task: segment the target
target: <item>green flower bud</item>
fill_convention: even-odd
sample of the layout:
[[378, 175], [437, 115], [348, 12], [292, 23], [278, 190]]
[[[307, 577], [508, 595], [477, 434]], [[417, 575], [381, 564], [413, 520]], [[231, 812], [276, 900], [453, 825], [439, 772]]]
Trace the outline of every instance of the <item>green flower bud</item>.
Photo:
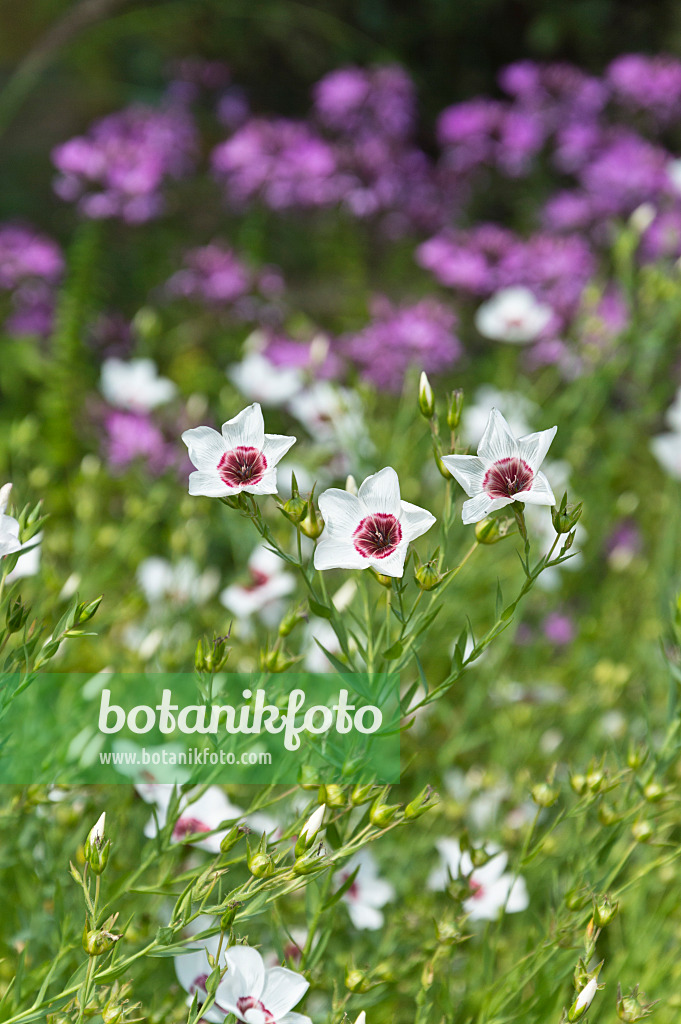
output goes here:
[[646, 800], [652, 803], [658, 802], [664, 798], [666, 790], [656, 782], [652, 781], [646, 785], [643, 792]]
[[654, 827], [648, 820], [640, 820], [632, 826], [632, 836], [639, 842], [648, 842], [654, 835]]
[[430, 420], [433, 416], [435, 411], [435, 403], [432, 388], [425, 372], [422, 372], [420, 376], [418, 400], [419, 409], [423, 417]]
[[644, 764], [648, 756], [648, 751], [644, 744], [637, 744], [630, 743], [627, 755], [627, 766], [633, 770], [636, 770]]
[[578, 911], [587, 906], [591, 900], [591, 893], [585, 886], [577, 888], [573, 888], [566, 893], [564, 898], [566, 906], [571, 910]]
[[362, 993], [368, 991], [371, 987], [371, 983], [366, 973], [355, 967], [350, 966], [346, 968], [345, 977], [345, 985], [348, 990], [354, 993]]
[[598, 817], [599, 821], [603, 826], [608, 827], [617, 823], [621, 820], [622, 816], [616, 812], [612, 806], [606, 803], [602, 803], [598, 810]]
[[197, 644], [194, 661], [196, 670], [203, 673], [213, 674], [221, 670], [227, 662], [231, 649], [228, 645], [229, 633], [224, 636], [214, 635], [212, 642], [206, 637], [201, 638]]
[[618, 902], [612, 903], [609, 897], [606, 894], [599, 902], [595, 902], [594, 907], [594, 912], [593, 916], [595, 925], [599, 928], [605, 927], [616, 916], [619, 906]]
[[306, 621], [307, 617], [304, 609], [300, 606], [289, 611], [281, 622], [278, 630], [279, 636], [284, 637], [288, 636], [300, 622]]
[[567, 492], [565, 492], [561, 500], [560, 505], [553, 507], [551, 511], [552, 520], [555, 531], [559, 534], [568, 534], [573, 530], [580, 518], [582, 513], [583, 503], [576, 505], [568, 505], [567, 496]]
[[259, 878], [269, 877], [274, 871], [274, 862], [270, 855], [263, 852], [257, 852], [253, 854], [249, 852], [247, 863], [251, 874]]
[[221, 841], [220, 846], [221, 853], [228, 853], [249, 831], [248, 827], [243, 825], [234, 825], [226, 834]]
[[570, 774], [570, 783], [571, 787], [576, 794], [580, 796], [584, 795], [587, 791], [587, 780], [585, 775], [581, 774]]
[[353, 806], [359, 806], [368, 802], [374, 798], [376, 786], [373, 784], [356, 784], [353, 789], [350, 800]]
[[346, 803], [346, 794], [342, 787], [336, 784], [322, 784], [319, 789], [318, 800], [320, 804], [325, 804], [329, 807], [344, 807]]
[[27, 621], [30, 609], [18, 597], [13, 601], [8, 604], [6, 615], [6, 623], [9, 634], [20, 631]]
[[620, 985], [618, 983], [616, 1008], [619, 1019], [628, 1024], [634, 1024], [649, 1015], [654, 1007], [660, 1001], [658, 1000], [648, 1004], [644, 1003], [645, 997], [645, 993], [639, 993], [639, 985], [637, 984], [630, 992], [628, 996], [623, 998]]
[[276, 646], [270, 651], [260, 651], [260, 666], [263, 671], [274, 673], [280, 673], [285, 672], [301, 659], [287, 654]]
[[105, 870], [109, 857], [111, 844], [109, 839], [106, 839], [104, 833], [106, 816], [104, 811], [89, 833], [84, 846], [84, 857], [94, 874], [99, 875]]
[[290, 498], [284, 505], [279, 505], [279, 510], [288, 520], [294, 524], [301, 524], [306, 517], [308, 512], [308, 502], [299, 496]]
[[397, 813], [400, 809], [400, 805], [397, 804], [391, 805], [384, 803], [381, 796], [371, 806], [369, 814], [369, 818], [372, 824], [380, 828], [384, 827], [392, 821]]
[[111, 950], [116, 943], [121, 939], [122, 935], [111, 933], [110, 928], [118, 914], [111, 918], [104, 927], [98, 930], [92, 930], [84, 929], [82, 943], [84, 950], [91, 956], [99, 956]]
[[441, 573], [436, 566], [437, 558], [433, 558], [428, 562], [418, 566], [414, 574], [414, 578], [421, 590], [428, 592], [436, 589], [446, 579], [449, 574], [448, 572]]
[[378, 572], [370, 565], [369, 570], [370, 572], [376, 580], [379, 583], [387, 589], [391, 589], [393, 584], [393, 579], [389, 576], [382, 574]]
[[454, 922], [440, 921], [436, 923], [436, 930], [437, 940], [440, 945], [447, 946], [453, 945], [462, 941], [463, 937], [461, 932]]
[[532, 799], [537, 806], [545, 808], [551, 807], [557, 800], [559, 796], [559, 791], [545, 783], [539, 783], [532, 787], [531, 792]]
[[314, 503], [314, 486], [308, 502], [308, 508], [306, 517], [299, 523], [299, 528], [304, 534], [312, 539], [316, 539], [322, 534], [324, 527], [324, 521]]
[[427, 785], [416, 798], [406, 805], [404, 812], [404, 820], [413, 820], [419, 817], [435, 806], [439, 803], [439, 796], [430, 785]]
[[221, 916], [220, 923], [221, 931], [226, 932], [231, 928], [238, 910], [243, 904], [237, 901], [230, 901], [226, 909]]
[[461, 389], [455, 389], [448, 398], [447, 419], [447, 424], [450, 430], [456, 430], [459, 424], [463, 407], [464, 397], [464, 391]]
[[318, 853], [316, 849], [307, 852], [297, 858], [294, 863], [293, 870], [296, 875], [306, 875], [314, 873], [328, 867], [328, 862], [323, 850]]

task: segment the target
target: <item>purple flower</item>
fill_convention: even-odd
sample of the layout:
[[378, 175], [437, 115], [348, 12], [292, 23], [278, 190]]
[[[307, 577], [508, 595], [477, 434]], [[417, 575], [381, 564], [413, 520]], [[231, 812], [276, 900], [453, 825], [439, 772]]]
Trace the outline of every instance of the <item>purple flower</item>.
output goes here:
[[44, 281], [32, 281], [20, 285], [15, 291], [12, 297], [12, 312], [6, 321], [4, 327], [8, 334], [15, 337], [32, 336], [47, 338], [52, 334], [56, 301], [55, 290]]
[[625, 106], [635, 111], [643, 111], [652, 114], [656, 120], [662, 124], [666, 124], [678, 118], [681, 111], [681, 61], [674, 57], [665, 55], [650, 57], [640, 54], [627, 54], [616, 58], [609, 66], [606, 72], [606, 79], [617, 99]]
[[212, 160], [214, 171], [225, 184], [229, 201], [236, 206], [243, 206], [258, 198], [271, 208], [277, 210], [299, 207], [323, 206], [337, 201], [340, 193], [339, 182], [336, 175], [337, 165], [333, 148], [303, 122], [284, 119], [262, 119], [250, 120], [229, 139], [221, 144], [213, 151]]
[[615, 133], [593, 160], [586, 164], [579, 173], [579, 180], [586, 193], [590, 196], [601, 216], [627, 216], [638, 206], [644, 202], [656, 199], [669, 188], [668, 165], [671, 158], [669, 153], [631, 131], [622, 131]]
[[55, 148], [52, 153], [53, 162], [60, 173], [54, 184], [56, 193], [67, 201], [76, 202], [83, 215], [94, 219], [119, 217], [130, 223], [140, 223], [158, 216], [163, 208], [162, 186], [167, 178], [181, 178], [192, 167], [197, 146], [196, 130], [190, 114], [183, 106], [176, 104], [160, 109], [137, 105], [107, 116], [94, 123], [87, 135], [74, 138]]
[[492, 224], [482, 224], [468, 231], [446, 232], [435, 236], [419, 246], [415, 253], [417, 262], [432, 273], [441, 284], [475, 295], [490, 295], [499, 288], [498, 268], [501, 262], [517, 243], [516, 237], [505, 228]]
[[188, 250], [183, 256], [183, 267], [170, 278], [166, 285], [168, 292], [173, 295], [201, 301], [211, 305], [231, 303], [248, 292], [252, 284], [252, 274], [231, 248], [214, 243], [203, 247]]
[[369, 71], [355, 67], [342, 68], [327, 75], [318, 82], [314, 89], [314, 105], [317, 115], [324, 126], [332, 130], [352, 136], [364, 135], [368, 136], [383, 135], [395, 140], [406, 140], [411, 136], [415, 122], [416, 100], [413, 82], [405, 70], [397, 66], [383, 66]]
[[567, 615], [556, 612], [547, 616], [543, 623], [543, 628], [544, 634], [549, 641], [557, 646], [564, 646], [570, 644], [573, 640], [575, 636], [575, 631], [574, 624], [571, 618]]
[[104, 423], [106, 434], [104, 441], [105, 456], [112, 469], [124, 469], [137, 459], [145, 460], [149, 471], [155, 475], [162, 473], [176, 461], [176, 452], [165, 440], [161, 431], [148, 415], [130, 412], [112, 411], [107, 414]]
[[11, 290], [28, 279], [40, 279], [53, 284], [60, 280], [64, 267], [64, 261], [60, 247], [53, 240], [29, 227], [16, 224], [5, 224], [0, 226], [0, 288]]
[[681, 211], [678, 207], [659, 212], [650, 226], [644, 233], [639, 250], [639, 255], [644, 262], [653, 262], [664, 258], [678, 259], [681, 255]]
[[365, 329], [342, 339], [342, 349], [359, 368], [363, 376], [381, 390], [398, 391], [402, 386], [405, 373], [410, 366], [433, 373], [444, 371], [454, 364], [462, 352], [461, 344], [453, 331], [456, 324], [456, 317], [452, 310], [433, 299], [424, 299], [411, 306], [395, 307], [387, 299], [377, 299], [372, 308], [373, 320]]
[[339, 377], [343, 369], [343, 364], [337, 353], [333, 351], [327, 339], [320, 335], [311, 344], [296, 341], [281, 334], [272, 334], [268, 336], [267, 343], [263, 350], [263, 354], [274, 366], [304, 370], [310, 373], [317, 379], [331, 379]]

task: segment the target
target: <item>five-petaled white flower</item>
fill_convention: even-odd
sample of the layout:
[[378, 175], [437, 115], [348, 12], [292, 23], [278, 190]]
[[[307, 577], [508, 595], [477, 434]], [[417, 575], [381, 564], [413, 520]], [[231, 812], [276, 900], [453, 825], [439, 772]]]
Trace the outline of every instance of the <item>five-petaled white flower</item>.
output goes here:
[[295, 368], [276, 366], [259, 351], [247, 353], [241, 362], [230, 366], [227, 371], [229, 377], [242, 394], [248, 399], [252, 399], [267, 405], [278, 406], [288, 401], [302, 389], [304, 382], [301, 373]]
[[475, 325], [480, 334], [489, 339], [517, 344], [523, 344], [535, 341], [548, 326], [553, 318], [553, 310], [549, 305], [539, 302], [528, 288], [518, 286], [503, 289], [495, 294], [478, 308], [475, 317]]
[[177, 387], [171, 380], [158, 376], [158, 370], [153, 360], [145, 358], [132, 360], [128, 362], [117, 358], [110, 358], [104, 361], [101, 371], [100, 388], [106, 400], [114, 406], [139, 412], [148, 411], [171, 400], [177, 392]]
[[9, 500], [12, 484], [9, 483], [4, 485], [0, 489], [0, 557], [19, 551], [22, 547], [19, 537], [20, 526], [18, 521], [5, 513]]
[[462, 852], [457, 840], [444, 838], [435, 843], [442, 860], [441, 866], [433, 870], [428, 880], [428, 889], [441, 890], [446, 887], [450, 875], [455, 879], [461, 875], [467, 879], [472, 894], [462, 904], [471, 920], [495, 920], [501, 912], [513, 913], [525, 910], [530, 903], [524, 879], [506, 872], [507, 854], [490, 844], [486, 848], [491, 857], [483, 866], [474, 868], [469, 852]]
[[387, 467], [365, 479], [356, 496], [338, 488], [327, 489], [319, 497], [319, 507], [325, 522], [325, 530], [315, 550], [314, 565], [319, 570], [335, 568], [364, 569], [371, 566], [384, 575], [398, 577], [403, 575], [408, 543], [429, 530], [436, 518], [428, 511], [401, 499], [398, 475], [393, 468]]
[[189, 494], [222, 497], [238, 494], [243, 491], [253, 494], [277, 494], [276, 465], [297, 440], [292, 436], [265, 434], [261, 406], [255, 402], [222, 425], [222, 434], [207, 426], [189, 429], [181, 435], [189, 451], [189, 456], [197, 471], [189, 475]]
[[281, 601], [295, 590], [296, 582], [294, 575], [284, 570], [282, 561], [277, 554], [263, 543], [253, 550], [248, 560], [249, 579], [245, 582], [231, 584], [220, 593], [220, 602], [240, 621], [243, 626], [249, 618], [257, 613], [267, 625], [275, 626], [281, 617], [283, 606]]
[[[205, 834], [206, 839], [197, 839], [195, 845], [212, 853], [219, 852], [221, 842], [229, 828], [214, 832], [224, 822], [241, 822], [259, 833], [273, 831], [277, 825], [266, 813], [256, 812], [247, 816], [241, 808], [231, 803], [226, 794], [217, 786], [211, 786], [197, 798], [195, 791], [183, 795], [180, 801], [180, 813], [173, 828], [172, 837], [173, 842], [182, 842], [187, 836]], [[163, 783], [136, 783], [136, 789], [145, 801], [155, 805], [156, 814], [146, 823], [144, 835], [153, 839], [166, 824], [170, 802], [173, 795], [174, 785]]]
[[[291, 1010], [302, 999], [309, 987], [309, 982], [297, 972], [278, 966], [267, 968], [260, 953], [252, 947], [239, 945], [228, 947], [223, 954], [228, 970], [216, 990], [214, 1005], [202, 1015], [205, 1020], [219, 1024], [230, 1014], [246, 1024], [312, 1024], [309, 1017]], [[207, 939], [195, 951], [175, 958], [175, 967], [178, 979], [190, 996], [198, 992], [199, 1005], [206, 1000], [206, 981], [211, 970], [206, 954], [208, 950], [215, 956], [217, 952], [217, 939]]]
[[517, 501], [535, 505], [555, 505], [555, 498], [548, 480], [539, 470], [557, 430], [556, 426], [546, 430], [515, 438], [502, 414], [493, 408], [476, 455], [450, 455], [442, 457], [442, 462], [471, 498], [463, 504], [463, 524], [476, 523], [495, 511]]

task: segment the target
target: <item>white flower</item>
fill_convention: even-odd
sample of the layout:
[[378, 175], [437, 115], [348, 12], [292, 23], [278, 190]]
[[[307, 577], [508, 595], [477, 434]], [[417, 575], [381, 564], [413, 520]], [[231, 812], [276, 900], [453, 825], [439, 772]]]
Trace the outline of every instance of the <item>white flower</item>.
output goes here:
[[360, 487], [357, 496], [337, 488], [328, 489], [319, 496], [319, 507], [325, 523], [324, 532], [315, 550], [314, 563], [316, 569], [323, 570], [332, 568], [363, 569], [371, 566], [384, 575], [399, 577], [403, 575], [408, 543], [429, 530], [436, 518], [426, 510], [401, 499], [398, 475], [393, 468], [387, 467], [366, 478]]
[[19, 533], [20, 527], [18, 521], [12, 517], [5, 514], [8, 503], [12, 485], [11, 483], [6, 483], [0, 490], [0, 557], [14, 553], [20, 550], [22, 546], [19, 540]]
[[505, 872], [508, 856], [493, 845], [488, 846], [487, 851], [493, 855], [482, 867], [474, 868], [470, 855], [466, 852], [461, 852], [458, 841], [451, 839], [441, 839], [435, 843], [443, 863], [430, 874], [427, 887], [432, 890], [441, 890], [446, 887], [450, 875], [455, 879], [460, 876], [466, 876], [472, 895], [464, 901], [463, 908], [472, 920], [495, 920], [504, 908], [506, 913], [513, 913], [525, 910], [530, 903], [524, 879]]
[[41, 549], [40, 545], [44, 534], [40, 532], [20, 547], [21, 554], [19, 556], [15, 567], [7, 576], [7, 583], [12, 583], [17, 579], [29, 577], [37, 574], [40, 568], [41, 554]]
[[202, 603], [209, 599], [216, 591], [219, 583], [219, 573], [214, 569], [207, 569], [202, 575], [193, 561], [188, 558], [182, 559], [174, 565], [164, 558], [151, 556], [139, 564], [136, 574], [137, 580], [148, 602], [154, 604], [168, 599], [177, 604], [184, 604], [189, 602]]
[[296, 368], [276, 366], [260, 352], [252, 352], [244, 356], [242, 361], [229, 367], [226, 373], [244, 397], [268, 405], [277, 406], [287, 402], [303, 388], [303, 378]]
[[[240, 821], [258, 832], [272, 831], [277, 825], [268, 815], [257, 812], [246, 817], [242, 808], [232, 804], [221, 788], [212, 785], [198, 798], [192, 794], [184, 794], [180, 801], [180, 813], [173, 830], [172, 837], [173, 841], [181, 841], [188, 835], [213, 832], [225, 821]], [[137, 784], [136, 789], [145, 801], [155, 805], [156, 815], [147, 822], [144, 833], [149, 838], [153, 838], [166, 823], [168, 811], [174, 788], [174, 784]], [[195, 845], [212, 853], [220, 852], [220, 844], [228, 829], [207, 836], [205, 840], [198, 840]]]
[[681, 433], [673, 432], [654, 436], [650, 442], [650, 447], [653, 454], [665, 472], [674, 479], [681, 479]]
[[326, 381], [318, 381], [296, 394], [288, 403], [288, 409], [293, 416], [301, 422], [318, 443], [330, 444], [344, 450], [368, 452], [371, 446], [368, 442], [368, 433], [364, 422], [362, 405], [360, 397], [355, 391], [335, 386]]
[[177, 386], [167, 378], [159, 377], [156, 365], [151, 359], [137, 359], [126, 362], [117, 358], [108, 358], [102, 365], [100, 384], [101, 391], [107, 401], [115, 407], [137, 411], [148, 411], [171, 400], [177, 392]]
[[282, 599], [295, 591], [296, 581], [294, 575], [284, 570], [282, 561], [277, 554], [263, 544], [255, 548], [248, 560], [248, 569], [251, 581], [245, 585], [233, 584], [224, 589], [220, 595], [220, 602], [243, 623], [258, 612], [268, 625], [276, 624], [282, 611]]
[[355, 869], [360, 868], [351, 886], [342, 898], [348, 908], [349, 915], [353, 924], [357, 929], [376, 930], [383, 926], [384, 916], [380, 908], [395, 897], [394, 885], [379, 877], [377, 863], [372, 853], [367, 849], [363, 849], [348, 860], [340, 877], [341, 883], [351, 875]]
[[[186, 1004], [190, 1006], [196, 992], [199, 1006], [207, 1000], [205, 985], [208, 977], [212, 970], [207, 958], [208, 951], [214, 958], [217, 954], [219, 943], [219, 935], [200, 940], [201, 945], [190, 947], [191, 952], [174, 957], [175, 971], [179, 982], [188, 995]], [[222, 1024], [227, 1015], [228, 1011], [216, 1002], [202, 1014], [202, 1020], [217, 1024]]]
[[471, 498], [463, 504], [463, 523], [468, 524], [478, 522], [493, 512], [506, 506], [517, 500], [536, 505], [554, 505], [556, 500], [547, 479], [539, 470], [556, 432], [557, 427], [516, 438], [512, 433], [505, 419], [496, 409], [492, 409], [477, 455], [445, 455], [441, 460]]
[[517, 344], [523, 344], [536, 340], [549, 324], [553, 316], [552, 307], [538, 301], [529, 289], [518, 286], [502, 289], [479, 307], [475, 316], [475, 325], [480, 334], [490, 339]]
[[598, 988], [597, 978], [592, 978], [580, 993], [571, 1008], [568, 1016], [568, 1020], [575, 1021], [579, 1019], [591, 1004]]
[[99, 847], [103, 844], [105, 827], [106, 812], [103, 812], [95, 824], [90, 831], [88, 836], [87, 843], [91, 846], [95, 846]]
[[464, 403], [460, 427], [461, 434], [467, 444], [477, 447], [483, 435], [488, 422], [490, 408], [504, 408], [506, 419], [513, 433], [518, 436], [531, 432], [531, 425], [539, 409], [533, 401], [516, 391], [503, 391], [489, 385], [484, 385], [476, 390], [473, 401]]
[[224, 955], [228, 970], [216, 991], [216, 1003], [227, 1013], [232, 1013], [245, 1024], [312, 1024], [309, 1017], [292, 1011], [308, 990], [310, 984], [303, 976], [287, 968], [281, 967], [266, 968], [262, 957], [258, 951], [248, 946], [233, 946], [226, 949]]
[[238, 494], [243, 491], [253, 494], [277, 494], [276, 465], [296, 441], [296, 437], [265, 434], [261, 405], [254, 403], [223, 424], [221, 434], [209, 427], [202, 426], [185, 431], [181, 436], [189, 451], [189, 456], [197, 471], [189, 475], [189, 494], [220, 497]]
[[355, 1024], [366, 1024], [366, 1015], [365, 1011], [361, 1011], [354, 1023]]

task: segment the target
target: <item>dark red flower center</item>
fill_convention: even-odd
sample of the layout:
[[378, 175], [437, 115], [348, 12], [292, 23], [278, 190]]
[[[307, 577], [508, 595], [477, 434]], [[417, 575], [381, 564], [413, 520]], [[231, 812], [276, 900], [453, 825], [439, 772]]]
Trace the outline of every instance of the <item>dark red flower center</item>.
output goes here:
[[253, 447], [240, 446], [227, 452], [221, 457], [217, 467], [220, 477], [225, 484], [235, 488], [240, 486], [257, 484], [262, 478], [267, 468], [267, 461], [262, 452]]
[[[189, 988], [189, 995], [193, 995], [196, 991], [198, 993], [200, 1002], [205, 1000], [207, 994], [206, 989], [206, 985], [208, 978], [208, 974], [203, 974], [196, 977]], [[223, 1008], [219, 1003], [215, 1002], [214, 1004], [219, 1010], [227, 1015], [228, 1011]]]
[[242, 1019], [252, 1024], [276, 1024], [275, 1018], [261, 1001], [252, 996], [245, 996], [238, 999], [236, 1005]]
[[198, 819], [191, 817], [181, 817], [177, 822], [173, 831], [173, 838], [177, 840], [184, 838], [189, 835], [201, 833], [207, 833], [212, 830], [204, 823]]
[[270, 576], [258, 570], [250, 569], [250, 582], [244, 585], [243, 590], [248, 592], [252, 592], [266, 585], [270, 581]]
[[394, 552], [402, 539], [402, 529], [398, 520], [392, 514], [380, 513], [375, 513], [364, 518], [353, 533], [353, 541], [355, 548], [363, 557], [382, 559]]
[[515, 457], [507, 457], [496, 462], [488, 470], [483, 481], [483, 489], [491, 498], [505, 498], [528, 489], [532, 482], [534, 474], [530, 466], [522, 459]]

